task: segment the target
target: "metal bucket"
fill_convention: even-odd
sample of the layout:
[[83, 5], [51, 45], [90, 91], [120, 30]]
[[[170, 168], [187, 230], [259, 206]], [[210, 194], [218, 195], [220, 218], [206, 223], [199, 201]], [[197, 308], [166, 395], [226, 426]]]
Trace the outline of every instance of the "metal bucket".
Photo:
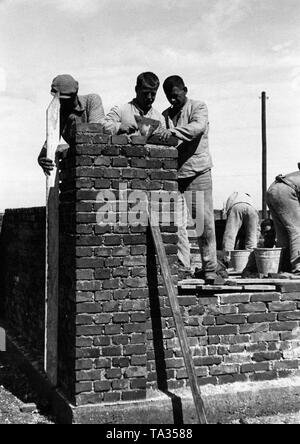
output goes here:
[[246, 266], [251, 252], [250, 250], [233, 250], [231, 251], [230, 252], [230, 264], [234, 271], [238, 272], [242, 272]]
[[254, 250], [256, 263], [258, 272], [264, 275], [268, 275], [270, 273], [278, 273], [280, 268], [280, 263], [282, 248], [255, 248]]

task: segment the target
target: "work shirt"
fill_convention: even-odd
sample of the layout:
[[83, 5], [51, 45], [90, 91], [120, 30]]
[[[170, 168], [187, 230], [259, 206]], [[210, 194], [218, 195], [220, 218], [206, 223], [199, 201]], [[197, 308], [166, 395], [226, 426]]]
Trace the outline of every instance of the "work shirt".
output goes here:
[[[162, 115], [152, 107], [150, 109], [147, 113], [144, 113], [135, 102], [135, 98], [131, 101], [123, 105], [119, 106], [114, 106], [106, 116], [103, 122], [105, 132], [113, 135], [118, 134], [121, 124], [129, 125], [136, 128], [136, 133], [138, 133], [138, 126], [136, 121], [135, 116], [142, 116], [148, 118], [154, 119], [159, 121], [161, 126], [165, 128], [165, 123], [164, 119]], [[156, 131], [160, 131], [158, 127]]]
[[180, 141], [178, 147], [178, 178], [183, 178], [192, 177], [210, 170], [213, 166], [209, 150], [208, 139], [209, 126], [207, 105], [204, 102], [188, 99], [181, 109], [179, 113], [176, 117], [176, 127], [170, 115], [172, 107], [166, 109], [163, 113], [165, 120], [165, 125]]
[[276, 177], [276, 181], [279, 182], [281, 181], [287, 184], [293, 188], [296, 192], [299, 197], [300, 197], [300, 171], [296, 171], [285, 175], [280, 175]]
[[240, 192], [233, 192], [229, 197], [227, 200], [225, 208], [225, 212], [228, 217], [228, 215], [233, 206], [239, 203], [245, 203], [254, 207], [255, 208], [253, 199], [252, 198], [248, 193]]
[[[66, 116], [61, 111], [60, 116], [60, 134], [68, 144], [70, 144], [71, 138], [71, 127], [74, 122], [83, 123], [100, 123], [104, 119], [105, 115], [101, 99], [99, 95], [95, 94], [90, 94], [86, 95], [78, 96], [78, 104], [70, 114]], [[44, 149], [46, 146], [46, 141], [43, 147]]]

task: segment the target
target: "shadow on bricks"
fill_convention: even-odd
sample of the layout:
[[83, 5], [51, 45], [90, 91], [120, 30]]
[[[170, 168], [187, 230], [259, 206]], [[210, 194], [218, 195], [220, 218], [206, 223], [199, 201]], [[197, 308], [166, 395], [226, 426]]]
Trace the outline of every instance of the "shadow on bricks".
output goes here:
[[165, 361], [164, 344], [163, 346], [162, 318], [159, 297], [157, 273], [157, 268], [158, 266], [155, 251], [154, 243], [149, 225], [148, 225], [147, 234], [147, 275], [149, 291], [150, 309], [151, 323], [152, 321], [153, 341], [157, 378], [157, 385], [158, 389], [171, 398], [175, 425], [183, 424], [183, 415], [181, 398], [172, 393], [168, 389], [168, 381]]

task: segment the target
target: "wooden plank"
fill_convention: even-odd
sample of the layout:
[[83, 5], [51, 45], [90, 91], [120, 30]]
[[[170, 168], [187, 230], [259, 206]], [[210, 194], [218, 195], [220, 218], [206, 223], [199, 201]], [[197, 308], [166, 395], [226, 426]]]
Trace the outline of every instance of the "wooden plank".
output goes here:
[[178, 286], [189, 284], [194, 285], [201, 285], [205, 283], [206, 282], [202, 279], [194, 279], [190, 278], [192, 279], [185, 279], [178, 282]]
[[[55, 386], [57, 385], [57, 346], [58, 324], [58, 294], [59, 250], [59, 179], [56, 165], [54, 169], [47, 179], [46, 188], [46, 277], [45, 300], [45, 338], [44, 361], [44, 369], [51, 383]], [[59, 126], [59, 118], [60, 102], [57, 94], [53, 99], [48, 108], [46, 114], [47, 142], [47, 156], [56, 164], [56, 150], [60, 139]]]
[[243, 286], [238, 286], [220, 285], [209, 285], [205, 284], [207, 285], [197, 285], [196, 288], [197, 290], [208, 291], [241, 291], [243, 290]]
[[236, 285], [234, 284], [241, 285], [250, 285], [254, 284], [265, 285], [263, 284], [270, 285], [282, 285], [288, 283], [288, 284], [293, 283], [300, 283], [300, 279], [296, 280], [286, 279], [279, 279], [273, 278], [275, 279], [269, 278], [260, 278], [262, 279], [256, 278], [240, 278], [242, 279], [236, 278], [238, 279], [232, 278], [228, 278], [230, 279], [225, 279], [225, 282], [230, 285]]
[[198, 419], [200, 424], [207, 424], [207, 421], [203, 402], [197, 380], [194, 364], [190, 352], [190, 348], [183, 320], [181, 314], [176, 291], [172, 279], [167, 257], [165, 251], [159, 226], [151, 223], [151, 218], [149, 218], [151, 230], [158, 257], [165, 285], [168, 295], [175, 323], [177, 333], [188, 376], [193, 397]]
[[262, 285], [254, 284], [252, 285], [243, 285], [242, 287], [244, 291], [276, 291], [276, 285]]
[[0, 328], [0, 352], [5, 352], [6, 350], [6, 334], [5, 330], [1, 327]]

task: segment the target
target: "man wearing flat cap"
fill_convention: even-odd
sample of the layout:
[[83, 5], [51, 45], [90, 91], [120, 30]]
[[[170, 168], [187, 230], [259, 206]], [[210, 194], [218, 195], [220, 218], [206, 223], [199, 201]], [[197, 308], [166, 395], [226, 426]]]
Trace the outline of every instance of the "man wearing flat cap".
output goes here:
[[[78, 95], [78, 90], [79, 86], [77, 81], [69, 74], [63, 74], [55, 77], [52, 82], [51, 89], [51, 95], [59, 94], [60, 104], [60, 134], [68, 144], [70, 141], [70, 135], [69, 131], [72, 122], [89, 123], [100, 123], [105, 116], [101, 98], [98, 94]], [[38, 158], [38, 162], [46, 174], [49, 175], [53, 169], [54, 166], [53, 161], [47, 158], [46, 143], [45, 143]]]

